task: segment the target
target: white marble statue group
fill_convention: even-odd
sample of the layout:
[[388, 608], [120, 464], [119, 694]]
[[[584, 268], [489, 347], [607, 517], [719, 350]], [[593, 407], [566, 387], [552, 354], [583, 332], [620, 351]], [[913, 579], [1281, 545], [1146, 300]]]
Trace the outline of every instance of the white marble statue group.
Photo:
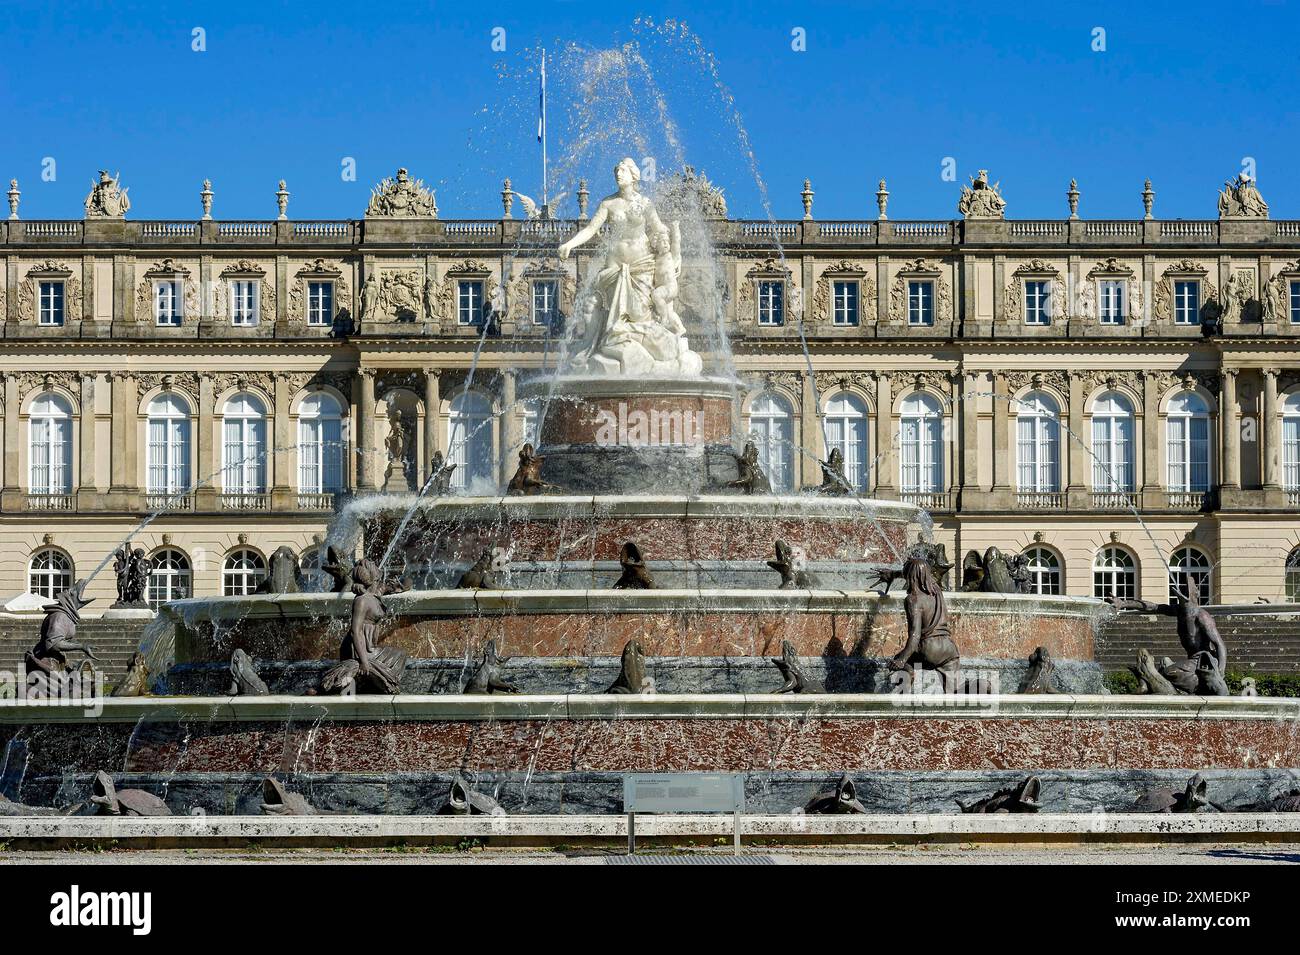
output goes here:
[[594, 288], [579, 312], [579, 325], [570, 349], [567, 372], [580, 375], [683, 378], [700, 375], [703, 359], [691, 349], [675, 304], [682, 261], [679, 223], [663, 223], [651, 201], [639, 192], [640, 170], [632, 158], [624, 158], [613, 170], [619, 190], [601, 201], [590, 222], [557, 250], [562, 259], [598, 234], [607, 223], [610, 229], [604, 262], [596, 276]]

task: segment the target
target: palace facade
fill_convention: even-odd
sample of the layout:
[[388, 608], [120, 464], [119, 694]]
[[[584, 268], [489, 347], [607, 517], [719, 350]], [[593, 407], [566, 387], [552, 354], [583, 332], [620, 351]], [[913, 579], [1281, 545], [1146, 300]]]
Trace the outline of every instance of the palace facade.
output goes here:
[[[1300, 220], [1272, 220], [1253, 182], [1241, 176], [1221, 191], [1218, 219], [1158, 220], [1148, 183], [1142, 219], [1102, 221], [1079, 218], [1072, 184], [1069, 219], [1008, 220], [999, 190], [982, 174], [964, 189], [958, 220], [891, 221], [882, 181], [876, 219], [821, 220], [806, 184], [801, 221], [730, 220], [720, 193], [689, 171], [726, 272], [725, 321], [736, 370], [748, 388], [737, 411], [777, 489], [794, 490], [822, 483], [821, 459], [839, 446], [850, 482], [865, 496], [911, 501], [927, 508], [950, 557], [989, 547], [1033, 553], [1036, 585], [1049, 592], [1168, 598], [1169, 572], [1213, 602], [1289, 601], [1300, 589]], [[576, 222], [512, 216], [516, 194], [505, 188], [501, 220], [441, 219], [432, 193], [403, 170], [378, 185], [362, 220], [291, 220], [282, 182], [277, 220], [214, 220], [206, 182], [198, 221], [129, 220], [126, 191], [103, 173], [78, 220], [23, 220], [17, 184], [9, 189], [10, 220], [0, 223], [3, 457], [0, 461], [0, 593], [17, 608], [91, 574], [128, 535], [154, 560], [151, 599], [244, 592], [259, 583], [272, 550], [287, 544], [311, 567], [329, 519], [347, 496], [422, 484], [436, 450], [455, 460], [454, 489], [483, 492], [511, 476], [519, 447], [536, 429], [536, 408], [515, 400], [520, 377], [554, 365], [558, 336], [592, 264], [592, 249], [561, 262], [554, 251]], [[112, 571], [94, 577], [92, 613], [114, 599]]]

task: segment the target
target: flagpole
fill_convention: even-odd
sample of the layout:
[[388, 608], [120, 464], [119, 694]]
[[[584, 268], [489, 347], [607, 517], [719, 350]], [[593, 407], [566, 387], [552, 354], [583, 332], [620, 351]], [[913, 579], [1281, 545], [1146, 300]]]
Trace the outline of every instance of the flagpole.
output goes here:
[[543, 47], [541, 63], [541, 125], [543, 177], [542, 186], [543, 208], [547, 209], [548, 199], [548, 181], [546, 127], [546, 84], [545, 51]]

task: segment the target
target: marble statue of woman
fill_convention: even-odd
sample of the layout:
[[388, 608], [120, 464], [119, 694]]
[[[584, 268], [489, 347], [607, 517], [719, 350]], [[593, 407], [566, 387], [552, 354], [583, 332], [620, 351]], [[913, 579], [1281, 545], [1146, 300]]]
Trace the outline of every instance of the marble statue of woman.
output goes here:
[[680, 269], [680, 248], [668, 226], [661, 221], [653, 203], [639, 192], [640, 170], [630, 157], [618, 162], [614, 172], [619, 191], [602, 200], [589, 223], [557, 250], [562, 259], [598, 234], [607, 223], [610, 228], [604, 261], [595, 277], [594, 302], [572, 350], [568, 372], [602, 376], [691, 377], [702, 371], [702, 358], [691, 350], [671, 304], [676, 295], [676, 277]]

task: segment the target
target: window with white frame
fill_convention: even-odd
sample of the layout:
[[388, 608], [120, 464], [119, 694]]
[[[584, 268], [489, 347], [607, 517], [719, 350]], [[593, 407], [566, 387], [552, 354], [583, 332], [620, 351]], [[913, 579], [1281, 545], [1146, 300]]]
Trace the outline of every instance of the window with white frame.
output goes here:
[[300, 493], [319, 494], [340, 492], [344, 486], [344, 463], [346, 459], [342, 416], [339, 402], [330, 393], [318, 392], [305, 397], [299, 406], [298, 423], [298, 438], [299, 460], [298, 489]]
[[768, 391], [754, 397], [749, 406], [747, 430], [758, 452], [760, 467], [767, 476], [774, 491], [787, 492], [794, 490], [793, 417], [790, 403], [778, 394]]
[[907, 317], [909, 326], [926, 327], [933, 326], [935, 321], [934, 304], [934, 282], [930, 280], [922, 280], [914, 279], [907, 282]]
[[1045, 326], [1050, 324], [1052, 307], [1051, 300], [1051, 284], [1049, 280], [1030, 279], [1024, 281], [1025, 324], [1033, 326]]
[[1195, 325], [1200, 324], [1200, 280], [1188, 279], [1174, 281], [1174, 323], [1182, 325]]
[[780, 326], [784, 324], [785, 281], [778, 279], [758, 280], [758, 324], [765, 326]]
[[846, 391], [841, 391], [828, 399], [823, 421], [824, 435], [827, 457], [833, 449], [839, 449], [843, 455], [845, 477], [851, 489], [858, 492], [864, 492], [868, 489], [869, 471], [867, 406], [858, 396]]
[[44, 280], [39, 282], [38, 324], [44, 326], [63, 326], [65, 319], [64, 299], [65, 289], [65, 283], [60, 280]]
[[1093, 465], [1093, 491], [1107, 493], [1128, 493], [1134, 490], [1133, 442], [1134, 428], [1133, 409], [1127, 398], [1113, 390], [1099, 396], [1093, 405], [1091, 426]]
[[172, 495], [186, 493], [190, 486], [190, 408], [183, 398], [175, 394], [162, 394], [152, 400], [147, 409], [147, 446], [146, 475], [147, 493]]
[[1282, 447], [1283, 481], [1285, 490], [1292, 492], [1300, 492], [1300, 390], [1287, 395], [1282, 403]]
[[266, 415], [264, 403], [257, 397], [248, 393], [239, 393], [228, 399], [223, 410], [223, 491], [227, 494], [251, 495], [265, 493], [267, 469], [266, 460]]
[[559, 312], [559, 282], [555, 279], [535, 279], [532, 283], [532, 320], [535, 324], [544, 325], [549, 327], [555, 325]]
[[154, 282], [154, 311], [156, 324], [161, 327], [170, 326], [179, 326], [182, 322], [182, 282], [178, 280], [159, 280]]
[[1290, 552], [1286, 559], [1284, 575], [1285, 598], [1288, 603], [1300, 603], [1300, 546]]
[[936, 398], [917, 391], [903, 400], [900, 407], [899, 455], [900, 479], [900, 492], [909, 494], [939, 493], [943, 488], [942, 428], [943, 420], [940, 406]]
[[1212, 569], [1209, 557], [1198, 548], [1189, 545], [1176, 549], [1171, 558], [1169, 568], [1169, 601], [1175, 603], [1194, 595], [1198, 603], [1204, 605], [1211, 602], [1212, 586]]
[[1093, 567], [1093, 596], [1099, 598], [1114, 597], [1120, 599], [1138, 599], [1136, 563], [1134, 557], [1127, 549], [1117, 546], [1108, 546], [1099, 550], [1095, 557]]
[[149, 574], [147, 600], [151, 608], [157, 611], [162, 604], [172, 600], [185, 599], [192, 595], [192, 569], [188, 558], [183, 551], [173, 548], [166, 548], [155, 553], [151, 559], [152, 566]]
[[1105, 325], [1123, 325], [1125, 321], [1125, 300], [1126, 282], [1121, 279], [1107, 279], [1098, 281], [1099, 323]]
[[1060, 491], [1060, 439], [1059, 408], [1056, 401], [1047, 393], [1033, 390], [1017, 403], [1017, 474], [1019, 492], [1052, 493]]
[[1024, 553], [1028, 560], [1028, 570], [1030, 577], [1030, 593], [1042, 595], [1058, 595], [1063, 594], [1061, 564], [1058, 555], [1050, 548], [1043, 546], [1029, 547]]
[[833, 282], [833, 324], [841, 326], [857, 326], [859, 321], [859, 282], [855, 280], [840, 280]]
[[478, 325], [482, 323], [484, 316], [484, 282], [480, 280], [460, 280], [457, 285], [457, 312], [459, 325]]
[[307, 325], [320, 327], [332, 325], [334, 313], [334, 283], [330, 281], [309, 281], [307, 285]]
[[72, 413], [68, 402], [58, 394], [48, 392], [40, 395], [32, 402], [29, 420], [29, 491], [35, 495], [70, 495], [72, 488], [71, 448], [72, 434]]
[[238, 279], [229, 282], [230, 308], [230, 318], [232, 326], [241, 327], [250, 327], [258, 324], [258, 299], [260, 282], [255, 279]]
[[1170, 399], [1166, 420], [1167, 446], [1167, 485], [1169, 491], [1189, 493], [1204, 492], [1210, 488], [1210, 471], [1209, 415], [1205, 402], [1195, 393], [1186, 390]]
[[459, 391], [450, 403], [448, 423], [448, 459], [457, 466], [451, 476], [451, 487], [462, 492], [479, 482], [493, 480], [493, 418], [491, 400], [479, 391]]
[[1292, 280], [1288, 282], [1288, 294], [1289, 316], [1291, 324], [1300, 324], [1300, 280]]
[[223, 596], [246, 596], [254, 593], [267, 575], [265, 559], [258, 553], [250, 548], [241, 548], [228, 555], [224, 562], [222, 576]]
[[53, 548], [45, 548], [38, 551], [32, 556], [29, 567], [29, 591], [37, 596], [52, 600], [72, 586], [74, 578], [74, 566], [70, 558], [60, 550]]

